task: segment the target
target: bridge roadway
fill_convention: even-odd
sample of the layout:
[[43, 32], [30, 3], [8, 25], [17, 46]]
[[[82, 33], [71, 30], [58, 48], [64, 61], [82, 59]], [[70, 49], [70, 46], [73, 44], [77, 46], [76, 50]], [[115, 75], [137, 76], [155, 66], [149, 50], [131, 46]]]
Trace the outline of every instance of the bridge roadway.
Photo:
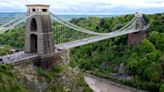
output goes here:
[[[1, 60], [0, 59], [0, 64], [11, 64], [18, 63], [25, 60], [36, 60], [34, 59], [38, 58], [38, 54], [36, 53], [26, 53], [23, 51], [19, 51], [21, 52], [17, 52], [15, 53], [2, 56], [0, 56]], [[54, 51], [54, 54], [59, 54], [63, 52], [57, 50], [56, 48]]]
[[10, 54], [3, 56], [1, 56], [2, 61], [0, 61], [0, 64], [11, 64], [16, 62], [30, 59], [38, 57], [39, 56], [35, 53], [24, 53], [24, 51], [19, 51], [21, 52], [15, 52], [17, 53]]

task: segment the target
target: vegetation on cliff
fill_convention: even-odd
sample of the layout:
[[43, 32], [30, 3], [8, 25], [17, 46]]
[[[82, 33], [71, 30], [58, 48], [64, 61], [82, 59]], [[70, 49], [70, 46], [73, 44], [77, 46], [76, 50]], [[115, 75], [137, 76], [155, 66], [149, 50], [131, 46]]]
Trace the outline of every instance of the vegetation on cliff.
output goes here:
[[1, 47], [0, 48], [0, 56], [10, 54], [11, 52], [11, 47], [9, 45], [5, 45]]
[[0, 65], [0, 92], [27, 92], [27, 90], [23, 87], [17, 83], [16, 76], [17, 75], [14, 75], [12, 71], [13, 67], [10, 65]]
[[52, 70], [50, 71], [37, 67], [30, 63], [25, 63], [23, 64], [18, 66], [6, 65], [0, 65], [0, 92], [69, 92], [92, 92], [92, 91], [85, 82], [82, 74], [81, 74], [79, 70], [74, 70], [68, 65], [60, 66], [56, 64], [54, 65]]

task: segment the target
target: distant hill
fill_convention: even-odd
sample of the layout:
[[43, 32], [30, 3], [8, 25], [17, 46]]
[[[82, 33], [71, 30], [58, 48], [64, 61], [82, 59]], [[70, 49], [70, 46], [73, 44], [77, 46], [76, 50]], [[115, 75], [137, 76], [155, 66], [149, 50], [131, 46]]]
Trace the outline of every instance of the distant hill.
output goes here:
[[[66, 20], [71, 20], [73, 18], [81, 18], [94, 17], [94, 16], [97, 17], [109, 17], [114, 16], [118, 16], [120, 15], [112, 14], [114, 15], [110, 14], [112, 15], [57, 15]], [[18, 13], [14, 12], [16, 13], [0, 13], [0, 24], [6, 23], [7, 22], [22, 14], [24, 13]]]
[[6, 23], [7, 22], [13, 19], [23, 13], [0, 13], [0, 24]]

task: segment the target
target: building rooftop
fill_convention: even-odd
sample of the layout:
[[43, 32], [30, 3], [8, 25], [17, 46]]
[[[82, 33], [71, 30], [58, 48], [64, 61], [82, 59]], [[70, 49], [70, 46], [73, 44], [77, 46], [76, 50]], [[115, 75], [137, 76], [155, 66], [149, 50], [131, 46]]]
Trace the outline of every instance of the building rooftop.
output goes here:
[[28, 4], [25, 6], [30, 7], [49, 7], [51, 5], [41, 4]]

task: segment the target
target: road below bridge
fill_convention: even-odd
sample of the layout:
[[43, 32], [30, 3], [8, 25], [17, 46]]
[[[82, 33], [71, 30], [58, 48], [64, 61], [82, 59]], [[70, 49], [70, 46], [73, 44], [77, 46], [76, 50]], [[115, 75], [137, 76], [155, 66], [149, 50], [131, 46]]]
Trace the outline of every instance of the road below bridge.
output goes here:
[[126, 86], [116, 83], [113, 82], [109, 80], [99, 78], [95, 76], [88, 74], [84, 74], [84, 76], [85, 80], [90, 87], [94, 92], [147, 92], [145, 91], [137, 90], [137, 89], [130, 87]]

